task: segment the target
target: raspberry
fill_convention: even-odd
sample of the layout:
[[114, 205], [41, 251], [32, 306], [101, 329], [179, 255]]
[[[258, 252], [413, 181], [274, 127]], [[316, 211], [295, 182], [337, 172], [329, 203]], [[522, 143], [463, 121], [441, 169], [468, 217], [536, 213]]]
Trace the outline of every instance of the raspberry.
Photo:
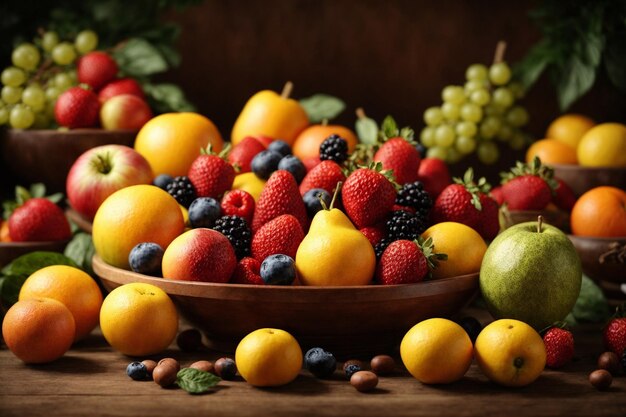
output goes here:
[[178, 176], [173, 179], [166, 187], [167, 192], [175, 198], [178, 203], [186, 208], [188, 208], [196, 197], [196, 192], [191, 182], [187, 176]]
[[321, 144], [320, 147], [320, 160], [331, 160], [339, 164], [343, 163], [347, 158], [348, 146], [346, 140], [335, 134], [328, 136]]
[[433, 203], [431, 197], [424, 189], [423, 185], [419, 180], [414, 182], [405, 184], [396, 197], [396, 204], [409, 207], [414, 208], [421, 218], [427, 218]]
[[403, 210], [393, 211], [391, 218], [388, 219], [386, 223], [387, 231], [387, 238], [391, 241], [404, 239], [405, 240], [413, 240], [426, 230], [427, 226], [426, 222], [417, 215]]
[[215, 225], [213, 229], [225, 235], [229, 240], [233, 248], [238, 259], [241, 259], [250, 255], [250, 247], [252, 235], [251, 231], [245, 219], [241, 217], [232, 215], [226, 215], [216, 220]]
[[249, 193], [243, 190], [233, 190], [226, 193], [222, 200], [221, 205], [222, 210], [225, 215], [235, 215], [243, 218], [251, 225], [255, 207], [255, 200]]

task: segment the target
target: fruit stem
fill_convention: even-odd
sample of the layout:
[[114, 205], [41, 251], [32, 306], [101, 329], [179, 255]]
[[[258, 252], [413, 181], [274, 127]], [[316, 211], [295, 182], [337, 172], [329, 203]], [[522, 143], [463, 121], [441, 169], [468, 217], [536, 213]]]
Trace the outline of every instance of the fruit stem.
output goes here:
[[505, 55], [507, 45], [505, 41], [501, 40], [497, 43], [494, 55], [493, 63], [496, 64], [502, 62], [504, 58], [504, 53]]
[[336, 187], [331, 201], [329, 210], [332, 210], [333, 208], [337, 197], [340, 189], [342, 185], [342, 183], [343, 182], [339, 181]]
[[290, 96], [292, 92], [293, 88], [293, 84], [291, 81], [287, 81], [285, 84], [281, 93], [281, 98], [286, 99], [288, 99]]
[[329, 121], [327, 118], [324, 118], [321, 123], [322, 126], [327, 126]]
[[519, 357], [516, 357], [514, 360], [514, 366], [518, 369], [519, 369], [523, 366], [524, 362], [523, 358]]
[[363, 108], [361, 107], [360, 107], [356, 109], [356, 114], [359, 119], [365, 119], [367, 117]]
[[543, 216], [539, 215], [538, 218], [537, 231], [538, 233], [542, 233], [542, 230]]
[[108, 153], [105, 155], [97, 155], [97, 160], [94, 160], [93, 164], [94, 164], [98, 171], [99, 172], [103, 174], [108, 174], [112, 170], [112, 166], [110, 160], [110, 156]]

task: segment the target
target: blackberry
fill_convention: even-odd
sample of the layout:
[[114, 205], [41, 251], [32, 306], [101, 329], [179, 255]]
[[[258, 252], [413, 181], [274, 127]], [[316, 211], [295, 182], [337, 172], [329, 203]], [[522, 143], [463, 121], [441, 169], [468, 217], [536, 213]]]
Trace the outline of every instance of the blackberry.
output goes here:
[[320, 147], [320, 160], [331, 160], [339, 164], [343, 163], [347, 159], [348, 155], [348, 145], [346, 140], [335, 134], [328, 136], [321, 144]]
[[252, 234], [247, 222], [241, 217], [233, 215], [226, 215], [228, 216], [223, 216], [216, 220], [213, 229], [220, 232], [228, 238], [235, 251], [237, 258], [240, 259], [250, 255], [250, 249]]
[[175, 198], [178, 203], [186, 208], [188, 208], [195, 199], [197, 194], [193, 185], [187, 176], [176, 176], [166, 187], [166, 191]]
[[383, 238], [376, 244], [374, 248], [377, 261], [378, 259], [379, 261], [381, 257], [386, 248], [387, 248], [392, 241], [388, 238], [387, 237]]
[[414, 208], [420, 217], [427, 218], [433, 204], [432, 200], [429, 194], [424, 190], [423, 185], [420, 181], [414, 181], [416, 182], [404, 184], [404, 185], [396, 197], [396, 204], [403, 206]]
[[427, 224], [425, 220], [417, 215], [404, 210], [397, 210], [392, 213], [392, 217], [388, 219], [386, 223], [387, 234], [387, 238], [391, 241], [399, 240], [403, 239], [408, 240], [414, 240], [427, 229]]

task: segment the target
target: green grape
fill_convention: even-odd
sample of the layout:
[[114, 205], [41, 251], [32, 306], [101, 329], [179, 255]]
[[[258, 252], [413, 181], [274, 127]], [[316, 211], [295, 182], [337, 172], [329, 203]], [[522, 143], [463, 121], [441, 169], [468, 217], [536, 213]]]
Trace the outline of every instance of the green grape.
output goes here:
[[50, 102], [54, 102], [58, 98], [61, 93], [61, 91], [58, 87], [54, 86], [50, 86], [46, 88], [45, 93], [46, 100]]
[[510, 124], [504, 123], [502, 123], [500, 128], [497, 134], [497, 138], [503, 141], [508, 141], [512, 138], [514, 131]]
[[513, 104], [514, 100], [513, 95], [509, 89], [504, 87], [499, 87], [493, 91], [492, 97], [492, 101], [495, 106], [500, 107], [505, 109], [509, 107]]
[[475, 122], [479, 122], [482, 118], [483, 112], [481, 107], [473, 103], [466, 103], [461, 106], [460, 114], [462, 119], [466, 121]]
[[420, 135], [420, 141], [422, 145], [428, 148], [435, 146], [435, 127], [427, 127], [422, 130], [422, 131]]
[[32, 128], [37, 129], [44, 129], [50, 127], [50, 123], [51, 119], [47, 112], [36, 112], [34, 116], [34, 121], [32, 125]]
[[523, 107], [519, 106], [515, 106], [510, 109], [506, 116], [506, 121], [514, 127], [521, 127], [527, 124], [529, 117], [527, 111]]
[[489, 69], [489, 79], [492, 84], [499, 86], [504, 85], [508, 83], [511, 77], [511, 71], [508, 65], [504, 62], [500, 62], [492, 65]]
[[466, 79], [469, 81], [475, 80], [482, 81], [487, 79], [488, 75], [488, 71], [486, 66], [482, 64], [473, 64], [468, 67], [466, 71]]
[[59, 73], [55, 75], [54, 80], [54, 86], [60, 89], [62, 92], [73, 86], [74, 84], [70, 76], [66, 73]]
[[458, 136], [474, 137], [477, 133], [478, 129], [475, 123], [467, 121], [462, 121], [456, 125], [456, 129], [455, 129]]
[[31, 71], [35, 69], [39, 63], [41, 56], [40, 52], [35, 45], [28, 43], [24, 43], [19, 46], [13, 51], [12, 56], [12, 62], [15, 66], [28, 71]]
[[484, 106], [488, 104], [490, 102], [491, 98], [490, 93], [485, 89], [478, 89], [474, 91], [473, 91], [470, 96], [470, 100], [474, 103], [480, 106]]
[[458, 151], [453, 147], [447, 149], [446, 162], [450, 163], [451, 164], [458, 162], [462, 159], [464, 155]]
[[499, 156], [499, 151], [497, 145], [492, 142], [486, 141], [482, 142], [478, 145], [477, 152], [478, 159], [483, 163], [489, 165], [493, 164], [498, 160]]
[[43, 110], [45, 105], [46, 99], [45, 94], [43, 90], [40, 86], [36, 84], [32, 84], [25, 88], [22, 94], [22, 99], [23, 103], [31, 107], [35, 112], [39, 112]]
[[437, 127], [435, 133], [435, 142], [438, 147], [449, 147], [453, 145], [455, 137], [455, 133], [453, 128], [448, 125], [442, 125]]
[[442, 114], [444, 115], [445, 119], [450, 121], [454, 121], [458, 119], [460, 113], [460, 109], [458, 105], [446, 102], [441, 107]]
[[2, 71], [0, 78], [3, 85], [14, 87], [18, 87], [22, 85], [26, 80], [26, 75], [23, 70], [15, 67], [8, 67]]
[[475, 150], [477, 142], [475, 138], [466, 136], [458, 136], [455, 143], [455, 147], [457, 151], [464, 155], [472, 153]]
[[54, 101], [48, 101], [46, 105], [45, 112], [47, 116], [51, 119], [54, 119], [55, 117], [55, 106], [56, 102]]
[[520, 150], [524, 148], [526, 144], [526, 139], [525, 135], [521, 132], [519, 131], [515, 131], [512, 136], [512, 137], [509, 142], [509, 146], [513, 149], [516, 150]]
[[465, 92], [469, 94], [477, 90], [484, 89], [488, 87], [484, 81], [474, 80], [470, 80], [472, 81], [467, 81], [464, 86]]
[[486, 106], [485, 105], [484, 111], [486, 115], [491, 116], [502, 116], [504, 113], [505, 111], [506, 110], [497, 106], [492, 103], [491, 103]]
[[426, 124], [430, 126], [434, 126], [439, 124], [443, 122], [443, 113], [439, 107], [429, 107], [424, 113], [423, 119]]
[[479, 128], [480, 136], [485, 139], [491, 139], [495, 137], [498, 133], [502, 123], [497, 117], [491, 116], [487, 116], [482, 122]]
[[16, 104], [21, 100], [22, 96], [23, 88], [19, 87], [4, 86], [1, 91], [0, 95], [3, 101], [8, 104]]
[[51, 52], [54, 47], [59, 43], [59, 37], [57, 33], [53, 31], [48, 31], [43, 35], [42, 40], [42, 46], [45, 52]]
[[76, 38], [74, 44], [77, 51], [81, 54], [85, 54], [97, 48], [98, 42], [98, 37], [96, 33], [90, 30], [84, 30], [79, 33]]
[[442, 92], [442, 98], [444, 102], [453, 104], [462, 105], [465, 101], [465, 93], [463, 88], [459, 86], [446, 86]]
[[13, 107], [10, 113], [9, 122], [12, 127], [18, 129], [27, 129], [33, 125], [35, 117], [33, 112], [28, 106], [20, 104]]
[[428, 149], [426, 154], [427, 158], [437, 158], [445, 161], [447, 157], [448, 152], [448, 148], [444, 148], [436, 146]]
[[68, 65], [72, 63], [76, 58], [76, 52], [73, 45], [68, 42], [61, 42], [52, 49], [52, 58], [55, 63], [59, 65]]
[[4, 107], [0, 107], [0, 126], [5, 124], [8, 122], [9, 118], [9, 112], [8, 108]]
[[516, 99], [522, 99], [525, 95], [525, 90], [521, 83], [517, 82], [511, 82], [508, 86], [508, 87], [511, 91]]
[[78, 80], [77, 75], [77, 71], [75, 70], [69, 70], [67, 73], [70, 78], [71, 82], [72, 80], [72, 85], [76, 85]]

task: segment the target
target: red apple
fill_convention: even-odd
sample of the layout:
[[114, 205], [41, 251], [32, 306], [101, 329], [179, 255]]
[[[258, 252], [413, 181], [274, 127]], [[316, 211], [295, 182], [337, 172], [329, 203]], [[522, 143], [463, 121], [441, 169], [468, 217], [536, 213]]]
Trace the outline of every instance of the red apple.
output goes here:
[[148, 121], [153, 117], [152, 111], [146, 102], [142, 99], [134, 95], [128, 94], [121, 94], [113, 97], [107, 100], [103, 105], [100, 111], [100, 118], [102, 127], [107, 130], [124, 129], [139, 130]]
[[98, 208], [107, 197], [118, 190], [132, 185], [143, 184], [150, 184], [153, 178], [152, 170], [147, 160], [140, 154], [132, 148], [122, 145], [111, 144], [93, 148], [83, 153], [73, 164], [68, 174], [66, 184], [66, 191], [70, 204], [75, 210], [86, 218], [92, 220]]
[[98, 94], [98, 98], [101, 104], [113, 97], [118, 95], [127, 94], [135, 95], [143, 99], [145, 96], [141, 87], [135, 79], [129, 78], [122, 78], [110, 82], [103, 87]]

